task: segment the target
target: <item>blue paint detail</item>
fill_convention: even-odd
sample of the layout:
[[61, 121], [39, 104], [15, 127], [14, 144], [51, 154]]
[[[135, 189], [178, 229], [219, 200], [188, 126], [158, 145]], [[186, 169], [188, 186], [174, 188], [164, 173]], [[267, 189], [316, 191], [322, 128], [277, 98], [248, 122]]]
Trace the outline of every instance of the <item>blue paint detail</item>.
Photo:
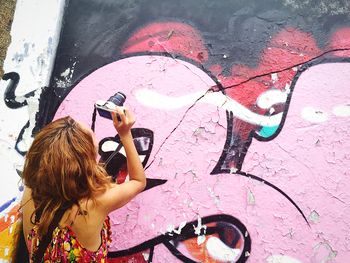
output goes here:
[[259, 135], [265, 138], [267, 138], [271, 136], [277, 131], [278, 127], [278, 125], [276, 126], [270, 127], [266, 127], [266, 126], [262, 128], [259, 132]]
[[16, 199], [16, 197], [14, 197], [14, 198], [8, 201], [4, 204], [1, 206], [0, 207], [0, 212], [1, 212], [10, 206]]
[[22, 184], [18, 186], [19, 191], [22, 192], [24, 191], [24, 187], [23, 184]]

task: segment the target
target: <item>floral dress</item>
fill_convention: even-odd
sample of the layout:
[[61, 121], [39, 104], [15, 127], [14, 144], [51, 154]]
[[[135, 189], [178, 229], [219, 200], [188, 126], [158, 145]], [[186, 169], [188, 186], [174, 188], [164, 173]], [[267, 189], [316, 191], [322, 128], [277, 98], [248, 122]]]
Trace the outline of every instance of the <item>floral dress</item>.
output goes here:
[[[111, 239], [110, 238], [111, 234], [109, 217], [108, 216], [104, 222], [103, 227], [101, 231], [101, 244], [98, 250], [94, 251], [88, 250], [81, 245], [77, 239], [75, 234], [70, 226], [60, 227], [56, 227], [53, 232], [52, 239], [46, 250], [44, 254], [44, 258], [43, 262], [46, 263], [56, 262], [59, 263], [69, 263], [73, 262], [82, 263], [94, 262], [103, 263], [107, 262], [107, 257], [108, 247], [110, 243]], [[30, 253], [31, 257], [39, 245], [39, 241], [37, 233], [37, 228], [35, 225], [28, 235], [28, 245]], [[30, 263], [33, 263], [32, 259], [30, 259]]]

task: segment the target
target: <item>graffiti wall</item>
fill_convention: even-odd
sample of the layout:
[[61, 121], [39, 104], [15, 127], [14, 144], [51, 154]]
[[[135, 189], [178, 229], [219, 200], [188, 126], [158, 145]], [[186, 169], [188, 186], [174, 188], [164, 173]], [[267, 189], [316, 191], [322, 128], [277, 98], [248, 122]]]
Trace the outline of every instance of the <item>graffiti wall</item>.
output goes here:
[[[334, 262], [346, 262], [350, 255], [350, 196], [347, 191], [350, 186], [350, 5], [341, 1], [321, 1], [315, 6], [311, 1], [171, 0], [137, 0], [48, 1], [47, 7], [41, 2], [32, 0], [31, 7], [19, 1], [12, 30], [14, 36], [4, 65], [5, 73], [1, 84], [5, 102], [1, 103], [1, 162], [3, 167], [0, 212], [0, 259], [11, 261], [16, 222], [20, 222], [18, 203], [22, 189], [20, 177], [23, 161], [35, 133], [52, 120], [67, 115], [93, 126], [99, 142], [99, 154], [109, 173], [119, 184], [127, 180], [125, 152], [110, 120], [97, 115], [94, 106], [97, 101], [104, 101], [120, 90], [126, 95], [126, 104], [138, 117], [133, 132], [134, 141], [146, 172], [147, 189], [124, 207], [111, 214], [113, 239], [109, 254], [110, 262]], [[29, 30], [23, 18], [32, 16], [36, 10], [40, 25]]]

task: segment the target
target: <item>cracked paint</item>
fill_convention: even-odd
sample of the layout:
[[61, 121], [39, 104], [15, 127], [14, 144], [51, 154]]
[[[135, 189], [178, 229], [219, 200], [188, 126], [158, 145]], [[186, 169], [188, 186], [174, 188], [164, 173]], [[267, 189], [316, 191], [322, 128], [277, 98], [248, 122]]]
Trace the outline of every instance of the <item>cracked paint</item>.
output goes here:
[[309, 220], [314, 223], [318, 223], [320, 219], [320, 215], [314, 210], [310, 213], [309, 218]]
[[302, 262], [294, 258], [284, 255], [272, 255], [267, 258], [267, 263], [300, 263]]
[[315, 262], [325, 263], [330, 262], [334, 259], [335, 259], [337, 255], [337, 251], [333, 250], [331, 246], [328, 242], [321, 242], [314, 247], [314, 252], [312, 260]]
[[[48, 78], [35, 85], [35, 92], [12, 98], [17, 103], [28, 104], [29, 122], [21, 134], [5, 130], [6, 138], [24, 153], [31, 144], [32, 131], [47, 121], [69, 115], [91, 125], [92, 106], [97, 99], [104, 99], [121, 90], [127, 97], [126, 104], [137, 116], [136, 129], [152, 131], [152, 140], [141, 154], [147, 178], [164, 182], [143, 192], [130, 203], [111, 214], [113, 241], [110, 248], [111, 262], [249, 262], [288, 263], [307, 262], [311, 258], [316, 262], [342, 262], [349, 257], [348, 244], [349, 187], [348, 172], [349, 99], [347, 94], [350, 50], [348, 25], [332, 25], [330, 17], [326, 26], [315, 32], [302, 26], [311, 22], [288, 24], [289, 9], [253, 11], [247, 6], [238, 6], [222, 1], [210, 1], [215, 9], [228, 5], [214, 20], [208, 15], [191, 20], [209, 4], [204, 1], [200, 8], [190, 13], [192, 0], [175, 7], [186, 17], [177, 19], [171, 10], [172, 1], [165, 1], [148, 9], [151, 3], [144, 3], [142, 9], [147, 16], [147, 23], [138, 20], [139, 5], [137, 1], [124, 5], [119, 1], [93, 1], [84, 3], [77, 0], [66, 5], [69, 12], [62, 33], [63, 37], [50, 82], [53, 93], [39, 87], [48, 85]], [[17, 66], [26, 61], [32, 52], [41, 50], [35, 62], [29, 67], [32, 74], [42, 77], [50, 66], [48, 58], [55, 50], [54, 38], [48, 37], [46, 50], [29, 41], [22, 42], [14, 56]], [[97, 116], [95, 129], [98, 140], [115, 136], [111, 122]], [[347, 6], [327, 5], [322, 0], [320, 6], [312, 9], [317, 15], [346, 14]], [[93, 5], [103, 7], [100, 14], [95, 12], [92, 21], [74, 9], [79, 3], [87, 10]], [[281, 5], [298, 11], [305, 11], [310, 1], [284, 0]], [[129, 22], [112, 24], [113, 16], [108, 19], [107, 8], [116, 17], [127, 8]], [[100, 148], [106, 152], [115, 152], [121, 142], [109, 141]], [[86, 36], [81, 28], [85, 24], [93, 29]], [[230, 17], [226, 19], [225, 10], [231, 9]], [[1, 146], [2, 154], [10, 152]], [[99, 30], [106, 24], [108, 31]], [[122, 147], [118, 154], [125, 155]], [[13, 220], [7, 216], [6, 222]], [[157, 18], [153, 20], [153, 11]]]
[[249, 188], [247, 191], [247, 204], [250, 205], [255, 205], [255, 197], [253, 193]]

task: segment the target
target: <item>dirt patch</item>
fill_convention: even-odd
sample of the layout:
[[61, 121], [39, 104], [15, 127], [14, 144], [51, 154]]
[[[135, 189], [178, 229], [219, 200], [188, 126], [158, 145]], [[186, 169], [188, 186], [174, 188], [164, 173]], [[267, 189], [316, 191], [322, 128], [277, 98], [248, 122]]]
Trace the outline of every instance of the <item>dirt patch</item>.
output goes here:
[[16, 4], [16, 0], [0, 0], [0, 78], [2, 77], [4, 73], [3, 69], [3, 65], [7, 50], [8, 47], [11, 41], [11, 37], [10, 32], [13, 19], [14, 12]]

